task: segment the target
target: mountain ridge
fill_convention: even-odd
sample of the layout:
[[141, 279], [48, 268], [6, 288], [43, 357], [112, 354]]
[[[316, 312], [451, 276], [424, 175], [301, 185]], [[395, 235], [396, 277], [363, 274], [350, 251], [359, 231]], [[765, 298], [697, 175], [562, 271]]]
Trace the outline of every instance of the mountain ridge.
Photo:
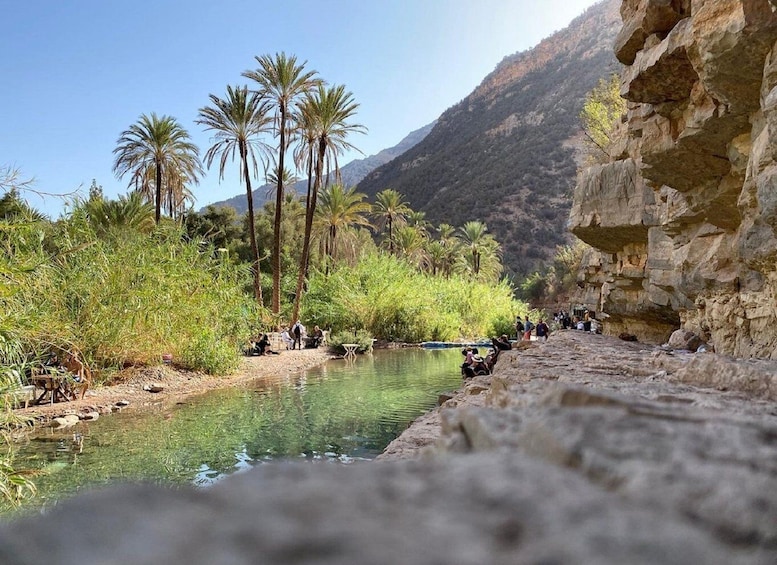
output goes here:
[[402, 193], [413, 208], [426, 212], [429, 221], [460, 225], [469, 220], [486, 221], [490, 231], [503, 245], [504, 261], [509, 274], [525, 275], [552, 259], [556, 246], [571, 241], [566, 228], [578, 166], [575, 153], [575, 139], [580, 136], [579, 114], [585, 97], [600, 78], [607, 76], [619, 68], [611, 47], [620, 28], [619, 1], [607, 0], [589, 8], [566, 27], [543, 40], [534, 48], [506, 56], [472, 93], [443, 113], [430, 133], [419, 143], [397, 158], [371, 172], [358, 184], [358, 189], [371, 197], [385, 188], [392, 188]]
[[[355, 186], [370, 172], [379, 166], [394, 159], [424, 139], [436, 124], [436, 120], [409, 133], [397, 144], [389, 148], [384, 149], [373, 155], [360, 159], [353, 160], [340, 168], [342, 182], [347, 186]], [[247, 211], [247, 204], [245, 192], [224, 200], [215, 202], [205, 206], [200, 211], [204, 211], [208, 206], [223, 207], [231, 207], [241, 214]], [[261, 207], [267, 200], [267, 194], [275, 189], [275, 185], [265, 184], [252, 191], [255, 207]], [[286, 189], [294, 191], [299, 194], [305, 194], [307, 190], [307, 178], [298, 181]]]

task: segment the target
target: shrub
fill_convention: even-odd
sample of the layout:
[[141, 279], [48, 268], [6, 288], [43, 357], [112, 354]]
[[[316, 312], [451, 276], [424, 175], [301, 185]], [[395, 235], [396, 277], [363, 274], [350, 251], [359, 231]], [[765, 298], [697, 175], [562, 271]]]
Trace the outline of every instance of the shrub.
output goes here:
[[342, 266], [331, 273], [329, 277], [317, 272], [311, 278], [310, 289], [304, 301], [302, 316], [308, 323], [330, 328], [334, 333], [347, 329], [355, 330], [363, 329], [376, 338], [391, 341], [416, 342], [432, 340], [450, 340], [460, 337], [470, 338], [486, 336], [493, 330], [495, 320], [512, 318], [520, 311], [526, 311], [526, 306], [513, 300], [511, 286], [505, 281], [491, 284], [454, 276], [449, 278], [435, 277], [419, 272], [401, 259], [379, 252], [364, 257], [356, 266]]
[[218, 338], [212, 331], [206, 329], [182, 344], [180, 358], [177, 363], [185, 367], [198, 370], [202, 370], [210, 374], [227, 374], [233, 372], [238, 366], [238, 350], [227, 340]]

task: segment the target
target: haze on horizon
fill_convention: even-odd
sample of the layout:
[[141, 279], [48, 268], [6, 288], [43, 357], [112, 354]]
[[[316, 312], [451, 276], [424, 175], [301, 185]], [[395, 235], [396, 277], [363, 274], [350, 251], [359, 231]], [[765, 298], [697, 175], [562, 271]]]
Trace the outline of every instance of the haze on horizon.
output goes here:
[[[531, 48], [581, 14], [595, 0], [548, 0], [544, 2], [491, 0], [383, 0], [372, 2], [337, 0], [324, 9], [314, 0], [291, 0], [281, 3], [228, 0], [218, 3], [201, 0], [122, 3], [82, 0], [66, 3], [36, 2], [24, 3], [0, 0], [5, 25], [0, 40], [0, 68], [6, 87], [0, 91], [3, 113], [0, 129], [0, 166], [19, 168], [23, 178], [35, 178], [33, 189], [47, 193], [86, 193], [93, 178], [110, 198], [127, 192], [127, 179], [117, 180], [112, 171], [114, 149], [119, 135], [145, 112], [175, 116], [204, 154], [210, 139], [194, 121], [200, 108], [208, 103], [208, 94], [223, 95], [227, 84], [245, 84], [241, 72], [256, 67], [255, 56], [283, 51], [296, 56], [331, 84], [344, 84], [361, 106], [356, 120], [368, 128], [368, 133], [350, 140], [363, 151], [342, 156], [341, 165], [397, 144], [405, 135], [437, 119], [441, 113], [467, 96], [504, 57]], [[242, 192], [235, 173], [219, 183], [216, 169], [209, 171], [194, 190], [197, 208]], [[48, 197], [43, 201], [27, 193], [29, 203], [55, 218], [64, 210], [61, 198]]]

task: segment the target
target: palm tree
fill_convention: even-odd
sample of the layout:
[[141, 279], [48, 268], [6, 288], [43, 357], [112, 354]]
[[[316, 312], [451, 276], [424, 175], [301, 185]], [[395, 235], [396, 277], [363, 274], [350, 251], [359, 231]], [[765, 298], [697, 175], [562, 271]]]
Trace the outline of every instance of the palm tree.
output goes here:
[[148, 191], [152, 183], [151, 174], [153, 170], [153, 186], [155, 194], [155, 223], [159, 223], [161, 215], [163, 188], [163, 180], [167, 180], [165, 173], [168, 168], [179, 171], [180, 176], [190, 182], [196, 183], [202, 172], [197, 146], [191, 142], [189, 134], [173, 117], [165, 116], [158, 117], [154, 112], [150, 116], [142, 114], [137, 123], [132, 125], [119, 136], [116, 147], [113, 152], [116, 156], [113, 169], [118, 178], [122, 178], [126, 173], [131, 173], [130, 186], [134, 185], [136, 189], [142, 192]]
[[380, 230], [387, 230], [387, 239], [390, 253], [394, 255], [394, 228], [405, 225], [405, 219], [412, 211], [408, 204], [403, 200], [402, 194], [393, 189], [386, 189], [376, 194], [376, 199], [373, 209], [372, 214], [376, 219], [376, 224]]
[[479, 221], [468, 221], [460, 230], [462, 237], [463, 248], [467, 250], [467, 261], [472, 272], [476, 279], [480, 274], [484, 263], [489, 264], [489, 271], [493, 271], [492, 259], [498, 257], [499, 249], [499, 245], [491, 234], [486, 233], [487, 229], [486, 225]]
[[227, 159], [234, 160], [237, 151], [240, 161], [240, 177], [245, 183], [248, 209], [249, 235], [253, 262], [252, 269], [255, 297], [260, 307], [262, 303], [260, 260], [256, 235], [251, 175], [258, 176], [258, 164], [260, 160], [266, 165], [266, 159], [259, 159], [270, 149], [259, 137], [268, 131], [271, 120], [268, 116], [269, 107], [257, 93], [249, 92], [247, 87], [234, 87], [228, 86], [226, 98], [221, 99], [211, 93], [210, 98], [212, 105], [200, 109], [198, 123], [205, 126], [206, 130], [214, 131], [214, 143], [205, 154], [205, 161], [208, 169], [216, 157], [220, 155], [219, 168], [219, 178], [223, 180]]
[[301, 300], [308, 271], [312, 227], [317, 205], [317, 197], [323, 183], [323, 178], [330, 178], [330, 166], [334, 165], [335, 177], [339, 180], [339, 169], [337, 157], [346, 150], [356, 148], [345, 139], [350, 133], [362, 133], [366, 130], [362, 125], [349, 122], [356, 112], [359, 106], [353, 99], [352, 93], [345, 90], [344, 85], [336, 85], [328, 88], [319, 83], [315, 91], [307, 94], [303, 103], [298, 106], [299, 123], [305, 127], [302, 133], [302, 149], [297, 152], [298, 157], [306, 155], [305, 148], [310, 143], [307, 153], [309, 171], [315, 160], [315, 181], [312, 187], [309, 176], [306, 208], [305, 229], [292, 318], [298, 319]]
[[[187, 208], [196, 201], [188, 185], [198, 183], [197, 179], [189, 179], [184, 171], [173, 165], [164, 168], [162, 183], [162, 211], [166, 211], [173, 219], [182, 217]], [[146, 172], [146, 179], [137, 191], [149, 202], [154, 202], [156, 190], [156, 166], [150, 166]]]
[[131, 191], [128, 195], [118, 196], [118, 200], [111, 200], [100, 197], [90, 198], [81, 204], [88, 217], [90, 224], [98, 235], [104, 236], [110, 233], [120, 233], [126, 230], [131, 230], [146, 234], [154, 228], [154, 206], [144, 198], [139, 191]]
[[[257, 69], [243, 72], [243, 76], [259, 83], [258, 94], [270, 101], [275, 110], [275, 131], [279, 138], [277, 166], [282, 172], [285, 167], [285, 154], [288, 147], [288, 127], [294, 102], [321, 82], [315, 78], [316, 71], [304, 71], [305, 62], [298, 64], [295, 56], [287, 57], [285, 53], [276, 53], [274, 58], [268, 55], [255, 58], [259, 65]], [[272, 259], [273, 283], [272, 310], [276, 315], [280, 312], [281, 248], [280, 244], [281, 210], [283, 202], [283, 193], [282, 178], [277, 178], [276, 205], [274, 221], [274, 237]]]
[[287, 188], [296, 183], [300, 180], [293, 171], [288, 168], [284, 168], [280, 178], [278, 176], [279, 168], [276, 166], [269, 171], [265, 177], [265, 182], [268, 186], [266, 194], [268, 198], [276, 193], [278, 184], [280, 183], [285, 194]]
[[426, 249], [427, 259], [428, 257], [427, 267], [428, 271], [434, 276], [444, 273], [445, 266], [448, 256], [449, 250], [438, 240], [428, 242]]
[[320, 232], [321, 231], [325, 249], [325, 253], [328, 259], [326, 270], [327, 275], [330, 269], [330, 263], [335, 257], [337, 252], [338, 234], [354, 226], [372, 227], [366, 215], [370, 212], [371, 208], [370, 204], [363, 201], [367, 195], [355, 192], [356, 186], [346, 190], [342, 185], [334, 184], [323, 189], [320, 198], [320, 203], [316, 212]]
[[403, 256], [409, 263], [418, 268], [423, 268], [427, 263], [429, 258], [425, 248], [427, 240], [421, 232], [414, 226], [403, 226], [397, 229], [396, 236], [396, 246], [397, 254]]

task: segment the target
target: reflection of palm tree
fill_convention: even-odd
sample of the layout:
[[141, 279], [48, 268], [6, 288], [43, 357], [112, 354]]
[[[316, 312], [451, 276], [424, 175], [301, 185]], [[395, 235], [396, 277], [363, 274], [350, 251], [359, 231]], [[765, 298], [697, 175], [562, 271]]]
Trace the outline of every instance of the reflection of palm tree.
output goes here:
[[119, 178], [131, 172], [130, 184], [143, 193], [148, 191], [152, 185], [152, 175], [155, 195], [155, 222], [159, 223], [161, 215], [163, 188], [163, 182], [170, 179], [166, 174], [167, 169], [178, 171], [179, 178], [191, 182], [197, 182], [198, 176], [202, 173], [197, 146], [191, 142], [188, 132], [171, 116], [158, 116], [153, 112], [150, 117], [143, 114], [138, 121], [122, 133], [113, 152], [116, 156], [113, 169]]
[[[274, 58], [268, 55], [255, 58], [259, 65], [256, 70], [246, 71], [242, 75], [259, 83], [258, 93], [272, 104], [276, 110], [275, 129], [279, 137], [277, 168], [282, 172], [285, 167], [285, 155], [289, 142], [287, 129], [294, 101], [315, 87], [320, 81], [315, 78], [315, 71], [304, 71], [305, 62], [298, 64], [295, 56], [287, 57], [285, 53], [278, 53]], [[275, 314], [280, 312], [281, 251], [280, 233], [283, 198], [282, 178], [277, 178], [276, 205], [274, 221], [274, 235], [272, 259], [273, 283], [272, 310]]]
[[259, 156], [269, 150], [266, 144], [259, 139], [260, 135], [268, 131], [270, 119], [267, 115], [268, 105], [262, 101], [259, 95], [248, 91], [247, 87], [234, 87], [228, 86], [226, 98], [222, 99], [210, 94], [211, 105], [200, 109], [198, 123], [204, 125], [206, 129], [214, 132], [214, 143], [208, 150], [205, 156], [206, 163], [209, 169], [215, 158], [219, 157], [219, 178], [223, 180], [227, 159], [234, 160], [236, 151], [240, 160], [240, 179], [245, 182], [248, 209], [249, 235], [253, 262], [252, 269], [255, 296], [258, 304], [262, 306], [262, 296], [260, 270], [260, 260], [256, 235], [252, 188], [251, 183], [251, 172], [257, 177]]
[[[370, 204], [363, 201], [366, 195], [362, 193], [355, 193], [355, 187], [346, 190], [342, 185], [336, 184], [324, 188], [321, 193], [320, 200], [316, 214], [319, 228], [323, 236], [326, 255], [330, 261], [336, 257], [339, 234], [354, 226], [372, 227], [366, 216], [371, 210]], [[330, 266], [328, 261], [326, 269], [328, 275]]]
[[394, 228], [405, 225], [405, 217], [413, 211], [404, 200], [402, 194], [393, 189], [386, 189], [376, 194], [376, 200], [373, 206], [372, 214], [376, 219], [376, 224], [379, 229], [386, 229], [388, 233], [388, 244], [390, 253], [394, 254]]
[[309, 171], [315, 160], [315, 184], [311, 187], [309, 176], [306, 204], [306, 213], [302, 255], [300, 261], [294, 308], [292, 318], [298, 318], [301, 299], [308, 271], [310, 244], [313, 222], [317, 206], [317, 197], [325, 178], [329, 179], [331, 166], [334, 165], [335, 177], [339, 180], [339, 170], [337, 156], [346, 150], [355, 148], [345, 138], [351, 133], [366, 131], [363, 126], [348, 122], [356, 113], [359, 105], [353, 100], [353, 95], [340, 85], [327, 88], [320, 83], [315, 91], [307, 94], [303, 103], [299, 105], [300, 123], [304, 125], [303, 136], [303, 147], [310, 143], [310, 148], [307, 155]]

